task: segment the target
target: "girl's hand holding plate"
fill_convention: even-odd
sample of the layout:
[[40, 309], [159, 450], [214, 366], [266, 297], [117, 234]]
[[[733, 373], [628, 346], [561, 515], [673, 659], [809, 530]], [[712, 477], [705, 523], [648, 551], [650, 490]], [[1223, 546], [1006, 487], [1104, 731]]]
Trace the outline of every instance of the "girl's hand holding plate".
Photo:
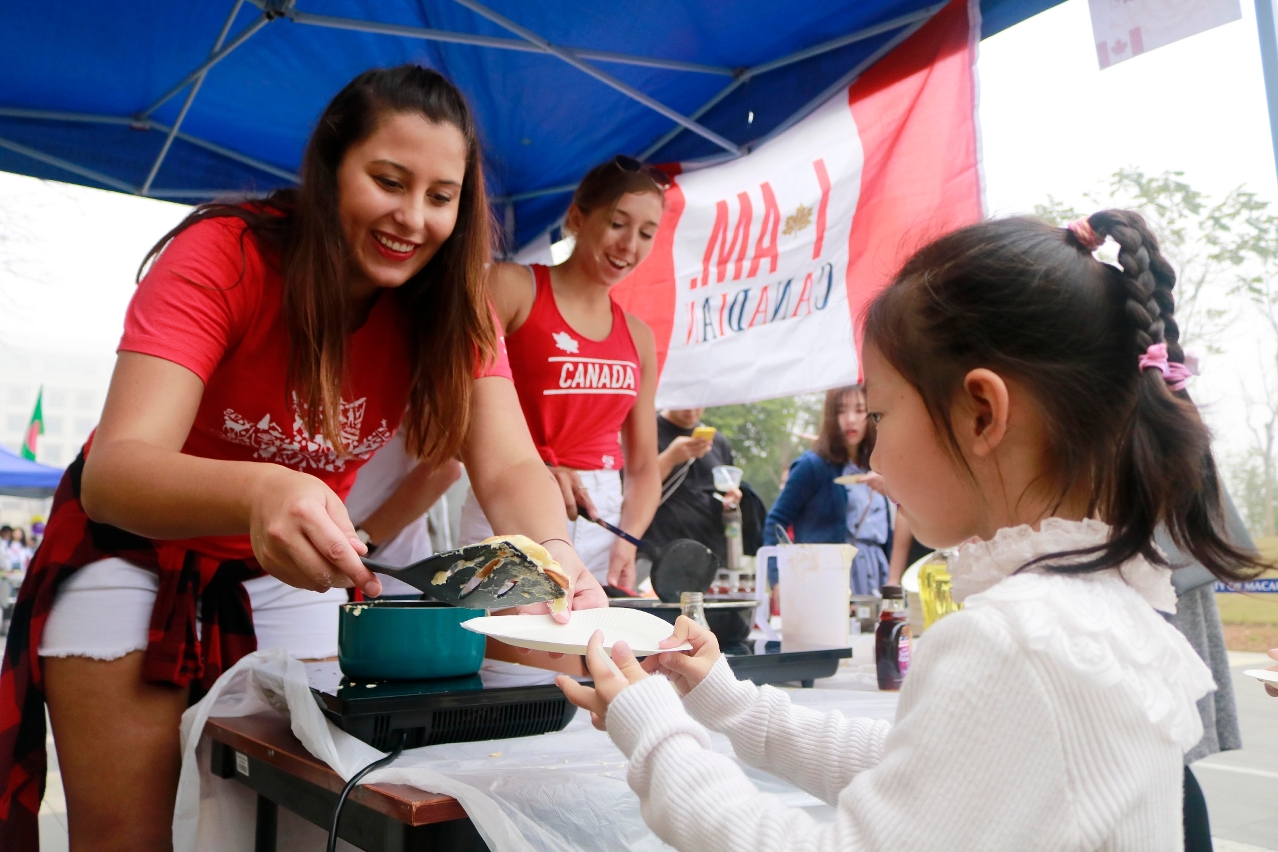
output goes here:
[[611, 659], [603, 647], [604, 632], [597, 629], [590, 639], [585, 657], [587, 668], [594, 681], [594, 688], [582, 685], [564, 674], [556, 678], [556, 682], [570, 702], [582, 709], [590, 712], [593, 725], [600, 730], [605, 730], [607, 707], [627, 687], [649, 677], [624, 641], [618, 641], [613, 645]]
[[685, 695], [705, 678], [721, 655], [715, 634], [681, 614], [676, 621], [674, 633], [661, 643], [661, 647], [675, 647], [686, 642], [692, 645], [692, 652], [669, 652], [651, 656], [643, 660], [642, 667], [646, 672], [665, 674], [681, 695]]

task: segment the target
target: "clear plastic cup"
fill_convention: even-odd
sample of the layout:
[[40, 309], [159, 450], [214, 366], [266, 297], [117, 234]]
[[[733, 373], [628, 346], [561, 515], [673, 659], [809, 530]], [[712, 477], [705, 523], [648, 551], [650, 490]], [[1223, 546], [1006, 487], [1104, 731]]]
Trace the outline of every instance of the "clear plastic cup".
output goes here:
[[712, 468], [715, 489], [720, 492], [726, 492], [739, 487], [742, 479], [743, 471], [740, 467], [728, 465], [719, 465]]

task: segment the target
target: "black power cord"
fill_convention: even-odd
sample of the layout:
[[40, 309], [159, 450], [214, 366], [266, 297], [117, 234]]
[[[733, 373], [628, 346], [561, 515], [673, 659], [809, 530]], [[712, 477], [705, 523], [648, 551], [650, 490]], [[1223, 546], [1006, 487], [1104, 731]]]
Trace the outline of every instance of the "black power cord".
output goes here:
[[350, 793], [367, 774], [391, 763], [399, 757], [404, 748], [407, 730], [401, 729], [395, 746], [389, 754], [369, 764], [352, 776], [343, 789], [336, 804], [329, 831], [327, 845], [327, 852], [335, 852], [338, 835], [338, 827], [343, 807]]

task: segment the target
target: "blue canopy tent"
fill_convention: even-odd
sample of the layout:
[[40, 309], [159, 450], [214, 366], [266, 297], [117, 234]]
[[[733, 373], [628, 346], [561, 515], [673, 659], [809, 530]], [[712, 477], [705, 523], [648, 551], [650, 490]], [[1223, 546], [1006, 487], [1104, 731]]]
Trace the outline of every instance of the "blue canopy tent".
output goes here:
[[[876, 0], [799, 4], [777, 0], [734, 5], [708, 0], [655, 0], [628, 8], [599, 3], [496, 0], [276, 0], [228, 0], [224, 3], [174, 3], [146, 0], [117, 4], [62, 0], [53, 4], [8, 3], [0, 11], [0, 170], [191, 203], [219, 196], [259, 192], [292, 183], [310, 127], [328, 99], [355, 74], [368, 68], [412, 61], [438, 69], [459, 84], [474, 105], [483, 134], [493, 200], [512, 250], [545, 233], [561, 217], [574, 184], [591, 165], [621, 151], [654, 162], [739, 157], [800, 119], [905, 39], [942, 6], [941, 0]], [[1055, 0], [981, 0], [984, 36], [992, 34], [1061, 1]]]
[[34, 498], [44, 498], [52, 496], [63, 474], [62, 470], [30, 461], [0, 446], [0, 495]]

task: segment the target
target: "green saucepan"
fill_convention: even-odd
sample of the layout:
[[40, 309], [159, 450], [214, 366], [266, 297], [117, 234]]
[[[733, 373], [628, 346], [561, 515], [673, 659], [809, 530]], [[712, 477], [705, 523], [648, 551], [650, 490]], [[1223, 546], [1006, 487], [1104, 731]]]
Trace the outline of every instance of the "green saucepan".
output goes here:
[[461, 608], [429, 600], [392, 600], [349, 603], [342, 606], [339, 617], [339, 666], [347, 678], [373, 680], [416, 680], [464, 676], [477, 672], [482, 664], [485, 648], [485, 636], [461, 628], [461, 622], [485, 615], [485, 611]]

